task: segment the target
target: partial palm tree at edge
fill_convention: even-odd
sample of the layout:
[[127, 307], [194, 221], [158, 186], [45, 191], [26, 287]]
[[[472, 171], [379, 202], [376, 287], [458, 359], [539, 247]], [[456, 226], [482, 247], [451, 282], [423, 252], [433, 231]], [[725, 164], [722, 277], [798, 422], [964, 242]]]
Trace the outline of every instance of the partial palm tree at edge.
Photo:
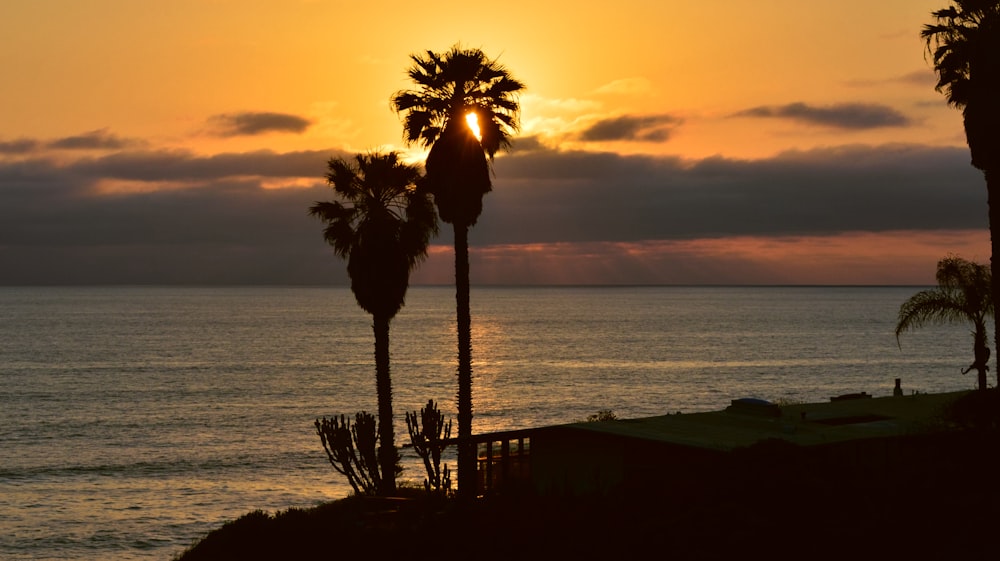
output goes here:
[[391, 495], [396, 489], [395, 479], [399, 459], [394, 440], [389, 343], [390, 322], [404, 304], [410, 273], [426, 255], [430, 238], [437, 233], [437, 220], [433, 205], [428, 196], [417, 192], [415, 186], [421, 176], [418, 167], [402, 163], [395, 152], [384, 153], [358, 154], [353, 161], [337, 158], [329, 159], [326, 179], [342, 201], [316, 202], [308, 211], [326, 223], [324, 238], [340, 257], [347, 259], [351, 289], [359, 306], [372, 315], [375, 342], [376, 384], [378, 414], [379, 464], [380, 478], [376, 485], [380, 495]]
[[[425, 165], [426, 174], [421, 188], [432, 194], [442, 220], [453, 225], [454, 231], [458, 357], [457, 421], [458, 425], [458, 494], [466, 497], [475, 496], [476, 451], [472, 443], [472, 377], [468, 234], [482, 212], [483, 198], [492, 188], [489, 163], [498, 149], [509, 146], [511, 135], [518, 129], [519, 105], [516, 96], [524, 88], [523, 84], [511, 77], [507, 70], [478, 49], [465, 49], [455, 46], [444, 54], [428, 51], [422, 55], [410, 55], [413, 64], [407, 73], [418, 88], [395, 93], [391, 101], [396, 113], [404, 113], [404, 138], [408, 144], [419, 144], [431, 148]], [[467, 122], [468, 115], [475, 115], [479, 131], [478, 137]]]
[[[949, 104], [962, 110], [964, 128], [971, 155], [971, 164], [983, 172], [986, 183], [991, 246], [992, 302], [996, 305], [1000, 300], [1000, 0], [953, 0], [948, 7], [932, 12], [934, 23], [925, 25], [921, 32], [939, 78], [935, 89], [944, 93]], [[994, 343], [1000, 346], [1000, 325], [994, 325]], [[1000, 366], [996, 371], [998, 383], [1000, 387]]]

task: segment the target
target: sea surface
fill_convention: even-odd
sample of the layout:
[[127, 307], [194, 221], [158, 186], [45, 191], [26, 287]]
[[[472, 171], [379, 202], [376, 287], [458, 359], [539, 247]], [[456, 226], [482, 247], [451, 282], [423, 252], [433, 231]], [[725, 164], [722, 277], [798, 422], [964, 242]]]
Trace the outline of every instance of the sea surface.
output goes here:
[[[252, 510], [277, 511], [345, 497], [351, 489], [329, 464], [312, 424], [319, 417], [375, 410], [372, 323], [346, 288], [176, 288], [160, 287], [0, 288], [0, 560], [169, 560], [213, 529]], [[722, 409], [734, 398], [755, 397], [781, 402], [825, 401], [839, 394], [863, 391], [890, 396], [897, 377], [906, 393], [973, 389], [976, 377], [959, 372], [972, 361], [972, 339], [967, 325], [932, 326], [894, 338], [898, 306], [919, 287], [684, 287], [472, 288], [475, 428], [479, 432], [574, 422], [608, 408], [621, 418]], [[454, 290], [449, 287], [415, 287], [392, 325], [391, 348], [397, 439], [407, 435], [403, 415], [434, 399], [448, 416], [454, 416], [455, 374]], [[424, 474], [407, 449], [403, 478], [421, 482]]]

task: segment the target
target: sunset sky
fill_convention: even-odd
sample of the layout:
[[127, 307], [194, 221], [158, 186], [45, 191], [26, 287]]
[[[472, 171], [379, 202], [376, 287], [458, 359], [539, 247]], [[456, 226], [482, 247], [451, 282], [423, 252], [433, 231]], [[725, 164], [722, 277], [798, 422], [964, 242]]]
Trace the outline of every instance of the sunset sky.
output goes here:
[[[346, 266], [321, 239], [322, 224], [306, 215], [310, 203], [333, 196], [323, 180], [327, 158], [376, 149], [399, 149], [418, 162], [422, 153], [402, 144], [401, 119], [389, 108], [391, 95], [411, 86], [405, 73], [411, 53], [461, 46], [480, 48], [528, 86], [521, 99], [522, 128], [512, 150], [496, 158], [494, 188], [470, 237], [473, 284], [931, 284], [937, 260], [951, 253], [986, 263], [990, 259], [985, 182], [970, 164], [960, 116], [933, 88], [935, 78], [918, 31], [947, 0], [698, 0], [619, 0], [611, 4], [560, 1], [487, 3], [303, 0], [34, 0], [0, 5], [0, 284], [153, 283], [344, 283]], [[450, 227], [446, 225], [412, 282], [446, 284], [453, 279]]]

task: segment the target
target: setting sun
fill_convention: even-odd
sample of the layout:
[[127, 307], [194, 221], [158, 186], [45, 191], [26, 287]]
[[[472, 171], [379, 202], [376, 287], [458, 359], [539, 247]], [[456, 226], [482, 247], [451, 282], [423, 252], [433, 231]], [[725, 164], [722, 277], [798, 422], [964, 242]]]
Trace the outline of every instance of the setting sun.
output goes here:
[[482, 140], [481, 132], [480, 127], [478, 121], [478, 115], [474, 112], [469, 112], [466, 116], [466, 121], [469, 127], [478, 140]]

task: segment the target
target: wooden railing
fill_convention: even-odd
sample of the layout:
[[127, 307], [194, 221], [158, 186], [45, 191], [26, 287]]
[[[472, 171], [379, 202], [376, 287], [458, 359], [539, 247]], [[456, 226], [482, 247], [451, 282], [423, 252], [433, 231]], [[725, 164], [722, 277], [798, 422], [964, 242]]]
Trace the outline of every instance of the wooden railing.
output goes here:
[[[530, 438], [531, 429], [516, 431], [508, 431], [473, 435], [471, 439], [477, 448], [477, 496], [482, 496], [506, 492], [530, 486], [531, 471]], [[449, 444], [458, 445], [459, 439], [449, 439]]]

